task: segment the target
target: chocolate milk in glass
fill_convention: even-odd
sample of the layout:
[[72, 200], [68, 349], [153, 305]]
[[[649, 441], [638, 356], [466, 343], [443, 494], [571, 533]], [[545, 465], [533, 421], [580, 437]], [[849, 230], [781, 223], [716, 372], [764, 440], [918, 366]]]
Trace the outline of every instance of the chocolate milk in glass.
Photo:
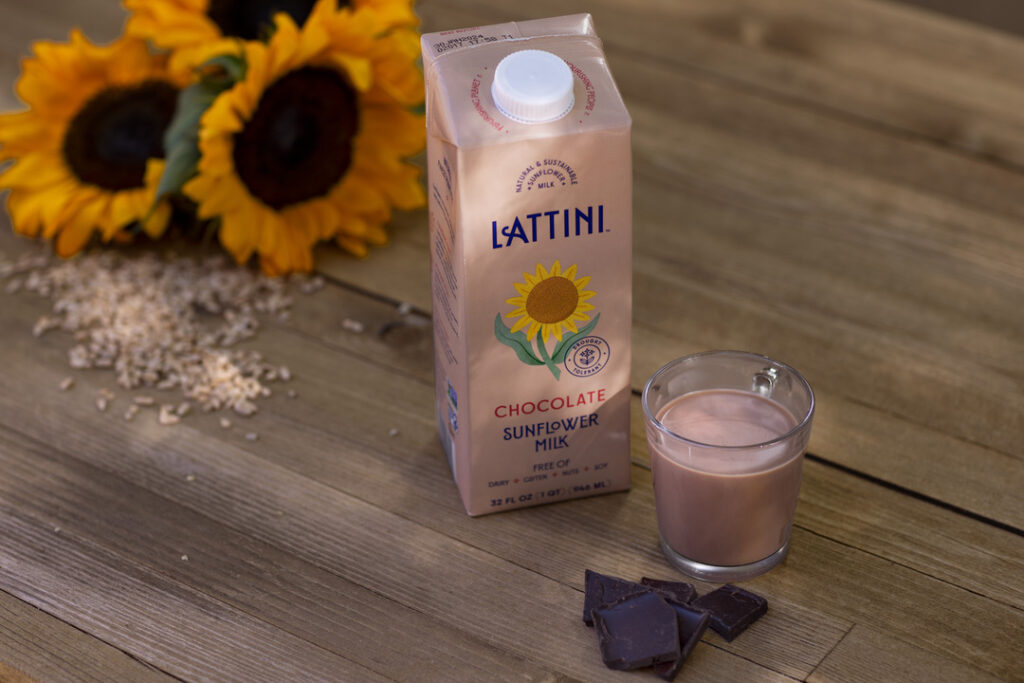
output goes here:
[[707, 564], [728, 566], [743, 565], [763, 560], [787, 544], [800, 488], [802, 459], [806, 438], [763, 446], [743, 446], [770, 442], [788, 433], [798, 422], [783, 405], [749, 392], [727, 389], [696, 391], [672, 400], [658, 412], [658, 421], [674, 433], [706, 446], [702, 458], [692, 458], [693, 447], [684, 443], [656, 439], [651, 441], [651, 462], [660, 534], [673, 550], [687, 558]]
[[631, 183], [630, 120], [611, 75], [589, 14], [425, 34], [422, 38], [427, 104], [430, 227], [437, 414], [440, 436], [467, 512], [474, 515], [626, 489], [630, 486], [629, 440], [631, 295]]

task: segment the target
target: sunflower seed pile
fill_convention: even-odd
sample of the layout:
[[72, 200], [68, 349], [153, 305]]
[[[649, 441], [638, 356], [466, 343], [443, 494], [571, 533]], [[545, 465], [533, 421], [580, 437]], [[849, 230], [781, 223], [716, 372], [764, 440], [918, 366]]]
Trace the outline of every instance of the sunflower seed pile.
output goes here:
[[[37, 337], [57, 328], [73, 335], [76, 343], [68, 353], [69, 365], [75, 369], [108, 368], [115, 372], [117, 384], [126, 389], [149, 387], [164, 390], [177, 390], [205, 411], [230, 409], [241, 415], [252, 415], [257, 409], [255, 401], [272, 393], [267, 383], [290, 380], [289, 368], [266, 363], [259, 351], [232, 349], [234, 345], [255, 335], [262, 315], [287, 320], [292, 302], [288, 281], [268, 278], [234, 265], [221, 256], [198, 258], [149, 254], [130, 256], [109, 252], [91, 252], [70, 260], [51, 264], [48, 258], [36, 256], [22, 258], [0, 274], [10, 277], [9, 289], [33, 292], [53, 300], [52, 313], [41, 317], [32, 331]], [[162, 407], [161, 424], [175, 424], [188, 410]], [[61, 389], [71, 388], [73, 380], [62, 382]]]

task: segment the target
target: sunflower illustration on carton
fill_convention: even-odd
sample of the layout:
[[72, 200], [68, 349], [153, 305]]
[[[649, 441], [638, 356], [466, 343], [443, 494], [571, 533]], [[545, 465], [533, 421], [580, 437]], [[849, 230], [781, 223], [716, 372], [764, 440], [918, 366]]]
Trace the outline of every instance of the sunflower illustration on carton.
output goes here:
[[[518, 296], [507, 299], [506, 304], [516, 307], [504, 316], [515, 321], [509, 329], [499, 312], [495, 319], [495, 334], [498, 340], [512, 349], [524, 364], [547, 367], [557, 380], [561, 375], [561, 365], [565, 362], [567, 351], [594, 331], [600, 317], [599, 313], [592, 318], [587, 314], [595, 309], [589, 301], [596, 293], [586, 289], [590, 276], [577, 277], [577, 265], [573, 264], [563, 272], [560, 263], [557, 259], [549, 270], [537, 263], [536, 274], [523, 273], [524, 281], [513, 283]], [[593, 351], [583, 356], [583, 364], [588, 365], [595, 362]], [[548, 346], [552, 336], [556, 340], [553, 348], [549, 353]], [[579, 323], [586, 323], [581, 329]]]

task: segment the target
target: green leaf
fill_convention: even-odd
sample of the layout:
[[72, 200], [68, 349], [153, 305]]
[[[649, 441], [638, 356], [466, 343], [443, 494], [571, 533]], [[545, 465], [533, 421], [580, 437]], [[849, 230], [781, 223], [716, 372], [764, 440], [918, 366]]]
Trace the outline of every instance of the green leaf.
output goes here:
[[175, 113], [164, 135], [163, 141], [166, 159], [166, 165], [158, 185], [155, 202], [149, 213], [154, 211], [157, 203], [169, 195], [180, 192], [185, 183], [195, 175], [200, 157], [198, 138], [201, 118], [221, 93], [231, 87], [245, 76], [246, 64], [242, 57], [234, 55], [220, 55], [205, 62], [200, 69], [216, 68], [201, 74], [199, 81], [183, 89], [178, 96]]
[[184, 89], [179, 94], [175, 114], [164, 134], [164, 149], [169, 152], [179, 145], [186, 143], [195, 143], [198, 138], [198, 130], [199, 122], [202, 116], [216, 98], [219, 91], [212, 91], [201, 83], [197, 83]]
[[565, 356], [569, 348], [579, 340], [589, 335], [596, 326], [600, 317], [599, 312], [592, 321], [586, 326], [573, 335], [566, 337], [556, 346], [552, 355], [552, 360], [556, 363], [560, 364], [564, 362]]
[[514, 333], [504, 324], [501, 318], [501, 314], [496, 315], [494, 328], [496, 338], [502, 343], [508, 346], [514, 350], [521, 361], [530, 365], [544, 365], [544, 363], [533, 354], [530, 348], [530, 343], [525, 334], [521, 331]]
[[536, 338], [536, 343], [540, 353], [541, 359], [551, 372], [556, 380], [560, 379], [561, 370], [555, 362], [548, 356], [546, 346], [543, 337], [543, 328], [538, 330]]
[[157, 201], [169, 195], [180, 191], [183, 186], [195, 173], [200, 157], [200, 152], [197, 145], [182, 144], [176, 147], [167, 155], [165, 167], [160, 179], [156, 192]]
[[[200, 68], [205, 69], [209, 67], [218, 67], [224, 71], [231, 86], [244, 79], [247, 71], [247, 64], [243, 56], [232, 54], [225, 54], [210, 59], [203, 63]], [[211, 75], [207, 75], [203, 78], [210, 79]]]

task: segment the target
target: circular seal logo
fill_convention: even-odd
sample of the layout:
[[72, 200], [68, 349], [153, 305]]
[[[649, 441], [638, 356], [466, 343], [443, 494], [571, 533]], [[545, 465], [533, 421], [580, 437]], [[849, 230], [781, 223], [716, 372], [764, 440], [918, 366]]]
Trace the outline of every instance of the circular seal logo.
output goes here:
[[603, 338], [596, 336], [587, 336], [577, 341], [567, 350], [564, 365], [565, 369], [574, 376], [581, 377], [586, 377], [596, 374], [606, 366], [610, 357], [610, 346]]

